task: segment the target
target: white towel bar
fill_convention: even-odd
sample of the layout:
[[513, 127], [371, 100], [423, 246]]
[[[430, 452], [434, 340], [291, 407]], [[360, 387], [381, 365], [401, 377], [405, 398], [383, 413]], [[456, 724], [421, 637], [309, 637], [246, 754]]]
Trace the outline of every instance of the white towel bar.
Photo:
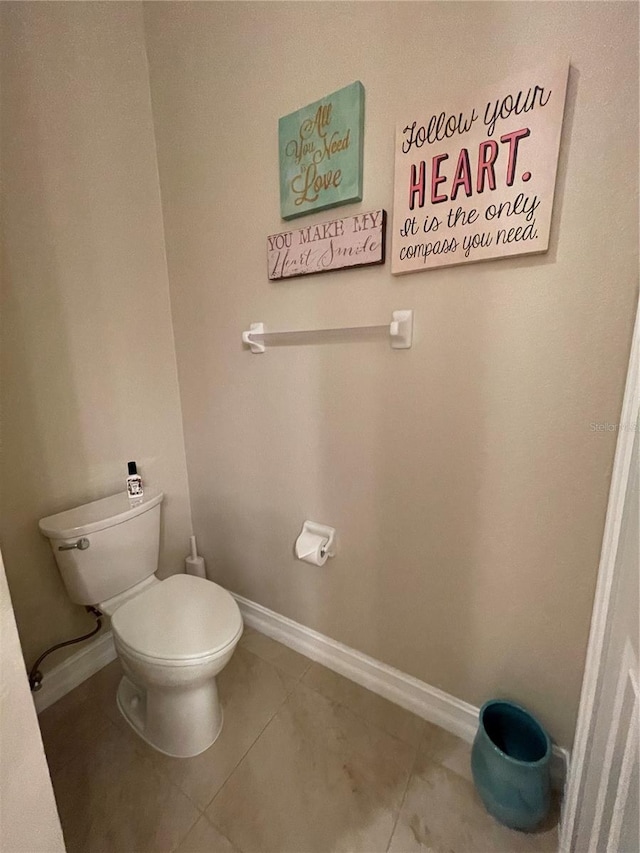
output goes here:
[[242, 342], [250, 347], [252, 353], [264, 353], [267, 344], [277, 344], [279, 338], [283, 343], [297, 343], [302, 336], [331, 335], [338, 335], [342, 338], [349, 333], [364, 335], [380, 330], [385, 330], [390, 338], [390, 346], [395, 349], [409, 349], [412, 344], [413, 320], [413, 309], [393, 311], [391, 323], [378, 325], [317, 329], [278, 331], [267, 331], [262, 323], [252, 323], [249, 330], [242, 332]]

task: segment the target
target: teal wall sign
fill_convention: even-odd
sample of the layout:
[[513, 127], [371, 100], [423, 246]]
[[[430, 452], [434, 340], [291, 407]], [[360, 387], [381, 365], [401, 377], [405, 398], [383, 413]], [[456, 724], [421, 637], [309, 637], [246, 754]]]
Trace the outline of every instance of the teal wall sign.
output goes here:
[[364, 107], [364, 88], [361, 82], [357, 81], [279, 120], [279, 152], [281, 215], [283, 219], [291, 219], [315, 211], [362, 200], [362, 174]]

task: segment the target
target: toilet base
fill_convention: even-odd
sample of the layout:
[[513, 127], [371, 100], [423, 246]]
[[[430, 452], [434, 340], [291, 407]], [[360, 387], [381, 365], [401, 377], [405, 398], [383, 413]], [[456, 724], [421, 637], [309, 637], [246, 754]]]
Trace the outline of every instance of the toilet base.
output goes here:
[[123, 717], [136, 733], [153, 748], [169, 757], [184, 758], [193, 757], [207, 750], [217, 739], [221, 732], [223, 723], [223, 711], [219, 701], [215, 678], [211, 678], [192, 689], [159, 689], [155, 687], [143, 688], [138, 686], [125, 675], [120, 682], [117, 693], [117, 705]]

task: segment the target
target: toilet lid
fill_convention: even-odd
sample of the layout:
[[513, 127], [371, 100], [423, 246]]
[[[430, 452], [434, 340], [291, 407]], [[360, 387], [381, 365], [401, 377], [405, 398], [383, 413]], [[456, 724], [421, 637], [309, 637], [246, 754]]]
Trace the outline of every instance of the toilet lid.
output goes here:
[[214, 654], [233, 642], [242, 628], [242, 618], [236, 602], [226, 590], [213, 582], [199, 577], [182, 574], [167, 578], [120, 606], [112, 616], [112, 629], [127, 647], [143, 656], [165, 660], [195, 660]]

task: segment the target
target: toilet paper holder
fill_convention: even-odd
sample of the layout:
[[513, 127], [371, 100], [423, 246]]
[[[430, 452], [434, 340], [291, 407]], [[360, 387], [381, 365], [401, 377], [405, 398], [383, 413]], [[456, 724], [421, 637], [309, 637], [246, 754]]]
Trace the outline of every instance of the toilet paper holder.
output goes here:
[[312, 521], [306, 520], [303, 524], [302, 530], [296, 541], [295, 548], [296, 558], [315, 563], [313, 556], [316, 552], [317, 545], [320, 544], [319, 555], [323, 562], [329, 557], [335, 556], [335, 548], [336, 532], [335, 528]]

